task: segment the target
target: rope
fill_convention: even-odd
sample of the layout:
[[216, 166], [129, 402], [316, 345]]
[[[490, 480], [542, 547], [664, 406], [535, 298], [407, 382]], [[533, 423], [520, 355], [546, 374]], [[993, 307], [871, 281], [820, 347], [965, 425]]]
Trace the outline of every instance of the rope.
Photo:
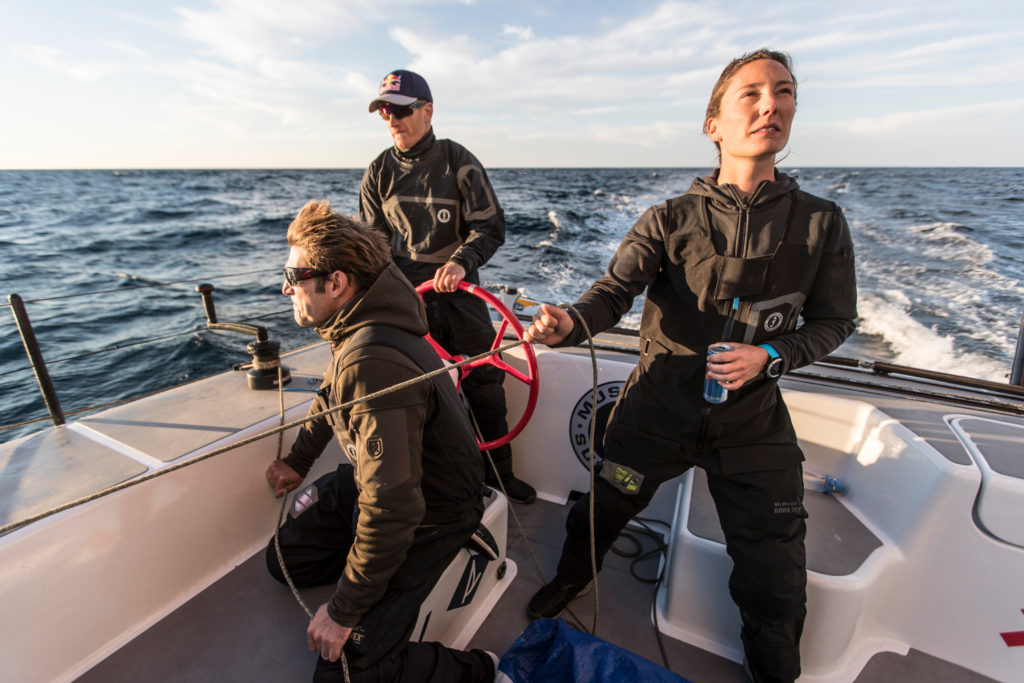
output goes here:
[[57, 513], [67, 510], [195, 464], [278, 433], [283, 432], [313, 420], [345, 410], [360, 403], [376, 399], [406, 388], [420, 382], [483, 359], [492, 354], [510, 350], [526, 343], [524, 340], [518, 340], [497, 349], [487, 351], [454, 364], [449, 365], [373, 393], [352, 400], [321, 412], [279, 426], [208, 452], [191, 459], [107, 488], [84, 497], [62, 504], [19, 521], [0, 526], [0, 535], [16, 530]]
[[[282, 493], [282, 500], [273, 536], [274, 545], [280, 568], [288, 586], [299, 605], [311, 621], [315, 615], [308, 606], [291, 577], [286, 565], [280, 545], [280, 530], [283, 524], [285, 512], [288, 501], [288, 492]], [[280, 417], [279, 425], [283, 425], [285, 416], [283, 372], [283, 366], [279, 363], [277, 369], [278, 373], [279, 413]], [[348, 665], [346, 656], [342, 647], [340, 658], [346, 683], [351, 683]], [[278, 436], [276, 460], [281, 460], [283, 449], [283, 431], [279, 431]]]
[[[195, 464], [275, 434], [278, 434], [277, 459], [281, 457], [284, 432], [305, 423], [387, 395], [482, 359], [526, 344], [526, 340], [517, 340], [508, 344], [424, 374], [381, 390], [289, 423], [284, 423], [283, 385], [281, 381], [281, 367], [278, 368], [280, 411], [279, 426], [201, 455], [197, 457], [105, 489], [41, 512], [19, 521], [0, 526], [0, 535], [22, 528], [42, 519]], [[594, 593], [594, 617], [591, 633], [596, 633], [599, 613], [599, 594], [596, 559], [596, 543], [594, 531], [595, 439], [595, 422], [593, 413], [590, 419], [590, 456], [589, 460], [591, 495], [589, 512], [591, 559]], [[284, 576], [298, 603], [310, 619], [314, 617], [285, 568], [280, 545], [279, 534], [288, 498], [286, 493], [283, 497], [274, 536], [275, 547]], [[580, 313], [569, 304], [560, 306], [575, 315], [587, 336], [591, 357], [593, 377], [593, 402], [596, 407], [598, 372], [594, 342], [589, 328]], [[527, 540], [520, 521], [513, 508], [509, 506], [516, 524], [541, 579], [546, 582], [538, 560]], [[489, 451], [488, 460], [503, 493], [508, 497]], [[341, 657], [346, 680], [349, 680], [347, 661], [342, 651]], [[567, 607], [567, 610], [582, 628], [582, 621]]]
[[[567, 605], [565, 609], [582, 631], [595, 635], [597, 628], [599, 609], [599, 596], [596, 561], [596, 542], [594, 534], [594, 506], [595, 462], [596, 458], [595, 447], [595, 411], [591, 412], [589, 428], [590, 447], [589, 452], [589, 461], [591, 496], [591, 502], [589, 511], [592, 579], [594, 590], [594, 618], [592, 624], [592, 629], [588, 631], [581, 618]], [[563, 303], [560, 307], [573, 313], [580, 322], [587, 337], [591, 359], [593, 378], [593, 390], [592, 397], [593, 405], [597, 406], [597, 395], [598, 373], [594, 340], [588, 326], [580, 313], [573, 306]], [[517, 530], [535, 570], [544, 585], [548, 581], [539, 561], [526, 535], [521, 522], [513, 506], [509, 505], [508, 509], [511, 513]], [[495, 465], [490, 452], [486, 451], [487, 460], [503, 494], [508, 499], [508, 494]], [[471, 410], [470, 415], [478, 432], [480, 431]]]
[[[590, 490], [588, 516], [591, 557], [591, 565], [594, 596], [594, 613], [591, 634], [596, 636], [599, 613], [599, 587], [596, 551], [595, 520], [596, 471], [595, 460], [595, 418], [597, 411], [597, 399], [598, 369], [593, 339], [590, 329], [583, 317], [576, 308], [569, 304], [565, 304], [560, 307], [568, 311], [576, 317], [587, 337], [591, 356], [593, 383], [592, 392], [592, 404], [595, 408], [591, 411], [589, 427], [589, 480]], [[569, 610], [573, 617], [579, 619]]]
[[[657, 595], [663, 580], [668, 561], [667, 553], [669, 548], [660, 534], [648, 526], [648, 522], [666, 524], [662, 521], [638, 517], [634, 517], [632, 521], [642, 526], [642, 531], [622, 532], [619, 537], [627, 539], [633, 543], [636, 549], [632, 552], [623, 551], [612, 545], [611, 551], [624, 558], [632, 558], [630, 565], [630, 574], [641, 583], [653, 584], [654, 588], [652, 602], [656, 603]], [[642, 576], [636, 571], [637, 564], [646, 559], [657, 554], [662, 555], [662, 564], [655, 578], [647, 578]], [[664, 668], [674, 672], [669, 661], [661, 635], [658, 619], [656, 604], [652, 604], [652, 614], [654, 630], [658, 646], [663, 662]], [[646, 535], [655, 542], [655, 548], [643, 553], [643, 545], [632, 533]]]

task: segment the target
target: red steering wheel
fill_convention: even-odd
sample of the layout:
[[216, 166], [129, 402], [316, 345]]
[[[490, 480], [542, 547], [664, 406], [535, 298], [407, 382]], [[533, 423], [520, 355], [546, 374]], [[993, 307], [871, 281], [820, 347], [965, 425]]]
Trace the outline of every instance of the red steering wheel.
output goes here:
[[[503, 361], [497, 353], [461, 367], [457, 386], [461, 383], [472, 369], [489, 364], [494, 366], [527, 385], [530, 390], [523, 414], [517, 423], [503, 436], [488, 442], [482, 442], [478, 439], [479, 448], [483, 451], [493, 449], [508, 443], [524, 429], [535, 408], [539, 390], [539, 373], [536, 357], [532, 346], [528, 343], [521, 346], [525, 351], [528, 373], [524, 374]], [[503, 319], [491, 347], [491, 351], [500, 348], [506, 332], [510, 326], [518, 339], [522, 340], [524, 336], [524, 329], [516, 316], [495, 296], [484, 288], [462, 280], [458, 285], [458, 289], [477, 297], [496, 310]], [[428, 333], [426, 337], [428, 341], [443, 360], [458, 363], [468, 356], [454, 356], [441, 347]], [[416, 291], [422, 296], [425, 292], [434, 291], [433, 282], [429, 280], [416, 287]]]

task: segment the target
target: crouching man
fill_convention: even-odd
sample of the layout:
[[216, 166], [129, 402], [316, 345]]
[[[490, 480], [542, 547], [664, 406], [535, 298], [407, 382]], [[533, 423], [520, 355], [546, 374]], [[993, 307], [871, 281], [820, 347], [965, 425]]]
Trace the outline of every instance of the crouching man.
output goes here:
[[[452, 559], [481, 520], [483, 467], [470, 424], [450, 378], [445, 374], [304, 424], [288, 456], [271, 464], [265, 475], [277, 498], [298, 487], [334, 434], [350, 461], [312, 484], [297, 497], [279, 534], [285, 566], [298, 587], [337, 582], [330, 601], [319, 607], [307, 630], [309, 648], [320, 653], [313, 681], [344, 681], [341, 654], [344, 649], [352, 681], [491, 681], [495, 672], [492, 656], [481, 650], [462, 652], [434, 643], [409, 643], [420, 606]], [[328, 201], [310, 201], [288, 227], [289, 252], [282, 293], [291, 298], [296, 323], [312, 328], [331, 345], [333, 356], [309, 414], [318, 413], [442, 367], [440, 361], [423, 336], [428, 331], [424, 306], [408, 281], [391, 261], [389, 243], [384, 233], [331, 211]], [[272, 539], [267, 549], [267, 568], [276, 579], [284, 581]]]

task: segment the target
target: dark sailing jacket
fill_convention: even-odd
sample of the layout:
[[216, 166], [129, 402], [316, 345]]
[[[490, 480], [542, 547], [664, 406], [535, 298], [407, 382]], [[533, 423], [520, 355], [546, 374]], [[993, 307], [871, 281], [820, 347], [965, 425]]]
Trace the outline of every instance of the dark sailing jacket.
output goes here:
[[[641, 323], [641, 359], [620, 395], [606, 437], [663, 458], [698, 457], [715, 450], [726, 472], [770, 470], [790, 466], [803, 460], [791, 422], [775, 380], [760, 376], [732, 393], [724, 404], [711, 406], [702, 400], [707, 345], [720, 341], [759, 344], [770, 342], [783, 359], [783, 371], [807, 365], [833, 352], [853, 331], [857, 314], [853, 249], [848, 225], [838, 205], [801, 191], [794, 179], [776, 171], [776, 181], [764, 181], [746, 200], [730, 185], [718, 186], [713, 178], [696, 178], [687, 193], [647, 210], [625, 237], [603, 276], [575, 304], [594, 333], [612, 327], [630, 308], [635, 297], [648, 290]], [[583, 331], [577, 328], [564, 345], [582, 342]], [[736, 318], [727, 337], [723, 338], [729, 316]], [[731, 314], [734, 299], [738, 299], [738, 309]]]
[[[408, 151], [402, 151], [393, 146], [377, 157], [364, 174], [360, 192], [360, 219], [385, 230], [391, 235], [394, 261], [414, 286], [432, 280], [437, 269], [450, 260], [464, 268], [466, 281], [479, 285], [478, 269], [490, 259], [505, 240], [504, 216], [485, 171], [478, 160], [462, 146], [450, 140], [436, 140], [432, 130]], [[488, 348], [494, 334], [486, 304], [461, 290], [450, 293], [428, 292], [424, 295], [431, 335], [450, 353], [472, 355]]]
[[[447, 523], [463, 522], [467, 514], [479, 514], [483, 475], [482, 461], [468, 418], [449, 376], [444, 374], [303, 425], [285, 463], [304, 476], [334, 434], [354, 467], [359, 510], [354, 543], [328, 609], [331, 619], [344, 626], [356, 626], [362, 614], [380, 599], [418, 533], [435, 533]], [[331, 345], [333, 354], [322, 388], [310, 409], [310, 415], [386, 388], [441, 367], [440, 359], [423, 337], [427, 329], [423, 303], [393, 262], [362, 295], [347, 304], [316, 332]], [[425, 358], [434, 366], [423, 368], [412, 358]], [[365, 346], [360, 339], [377, 340]]]
[[407, 152], [393, 147], [384, 151], [373, 161], [364, 174], [360, 192], [360, 217], [363, 221], [391, 232], [394, 261], [415, 286], [434, 277], [435, 271], [446, 262], [453, 261], [465, 269], [469, 281], [478, 283], [476, 271], [493, 256], [505, 239], [504, 215], [483, 166], [467, 149], [449, 139], [436, 140], [432, 130]]

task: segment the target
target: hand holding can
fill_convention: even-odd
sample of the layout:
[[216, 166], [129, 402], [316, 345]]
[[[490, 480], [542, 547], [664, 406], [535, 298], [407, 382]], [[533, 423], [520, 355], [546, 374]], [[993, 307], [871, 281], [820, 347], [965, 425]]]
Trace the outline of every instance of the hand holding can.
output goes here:
[[[708, 403], [719, 404], [725, 402], [728, 396], [728, 390], [718, 381], [706, 376], [703, 391], [703, 397]], [[715, 354], [733, 350], [732, 346], [719, 342], [708, 346], [707, 355], [709, 357]]]

